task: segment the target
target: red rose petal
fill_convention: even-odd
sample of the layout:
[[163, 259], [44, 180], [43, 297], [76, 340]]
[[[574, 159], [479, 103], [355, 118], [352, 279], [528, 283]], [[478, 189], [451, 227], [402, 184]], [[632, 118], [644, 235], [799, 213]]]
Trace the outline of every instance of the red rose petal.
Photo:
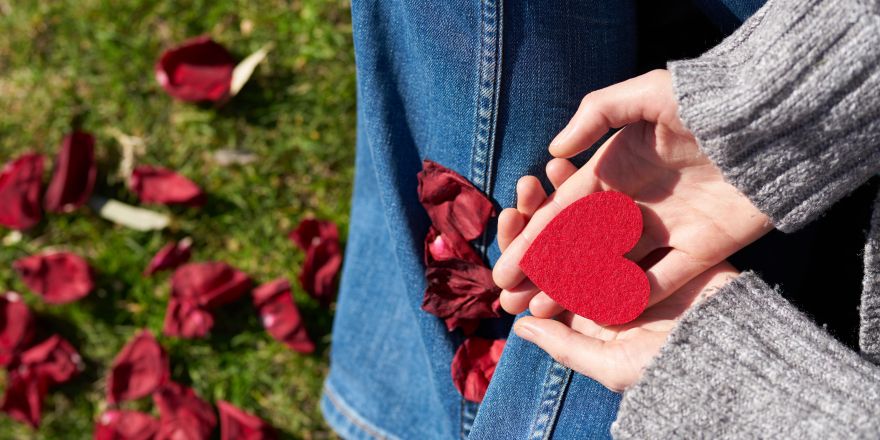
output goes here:
[[493, 283], [491, 270], [483, 265], [460, 260], [449, 260], [437, 263], [426, 270], [427, 286], [423, 300], [422, 309], [429, 313], [444, 319], [453, 317], [459, 319], [491, 318], [500, 316], [498, 298], [501, 290]]
[[503, 350], [506, 340], [502, 339], [492, 340], [476, 337], [470, 337], [459, 347], [454, 356], [451, 365], [452, 379], [455, 386], [465, 399], [474, 402], [481, 402], [485, 394]]
[[8, 373], [5, 392], [0, 410], [19, 422], [26, 423], [35, 428], [39, 427], [42, 411], [42, 401], [48, 390], [48, 382], [40, 379], [36, 372], [26, 367], [21, 367]]
[[217, 404], [220, 417], [221, 433], [221, 440], [272, 440], [278, 438], [273, 428], [261, 419], [240, 409], [225, 401], [219, 400]]
[[83, 365], [82, 359], [74, 347], [59, 335], [54, 335], [41, 343], [30, 348], [21, 355], [20, 364], [34, 370], [40, 379], [45, 380], [49, 386], [59, 385], [67, 382], [81, 370]]
[[34, 255], [20, 259], [13, 263], [13, 267], [18, 273], [27, 287], [37, 293], [47, 302], [53, 304], [62, 304], [78, 300], [89, 294], [94, 287], [94, 283], [92, 270], [86, 261], [77, 255], [66, 252], [54, 252]]
[[199, 305], [205, 308], [210, 309], [235, 301], [251, 288], [251, 280], [246, 274], [222, 262], [201, 262], [186, 264], [176, 269], [172, 277], [172, 296], [184, 301], [188, 301]]
[[155, 440], [196, 440], [207, 439], [211, 434], [217, 423], [213, 408], [209, 403], [199, 397], [192, 388], [173, 382], [169, 382], [153, 394], [154, 403], [158, 407], [160, 415], [160, 428]]
[[447, 234], [443, 234], [432, 226], [430, 227], [425, 239], [425, 262], [426, 266], [430, 266], [437, 262], [453, 260], [462, 260], [476, 264], [484, 265], [481, 259], [464, 238], [454, 233]]
[[147, 330], [142, 330], [126, 344], [114, 360], [107, 382], [107, 397], [110, 404], [123, 401], [137, 399], [149, 395], [168, 381], [170, 375], [168, 355], [151, 333]]
[[29, 309], [17, 293], [8, 292], [0, 297], [0, 366], [7, 366], [15, 361], [20, 353], [31, 341], [34, 333], [34, 319]]
[[418, 175], [419, 186], [418, 187], [419, 199], [427, 212], [435, 228], [445, 234], [457, 234], [468, 240], [474, 240], [482, 234], [489, 219], [494, 213], [494, 208], [490, 200], [463, 177], [457, 173], [434, 162], [425, 159], [423, 163], [423, 169]]
[[90, 134], [82, 132], [73, 132], [63, 139], [54, 167], [53, 175], [44, 197], [44, 206], [48, 212], [60, 212], [71, 211], [83, 205], [91, 196], [95, 181], [96, 173], [96, 167], [94, 157], [94, 137]]
[[41, 183], [43, 171], [43, 156], [35, 153], [27, 153], [8, 163], [0, 171], [0, 225], [14, 229], [28, 229], [40, 221], [42, 214], [40, 203], [41, 191]]
[[136, 411], [124, 410], [108, 410], [100, 416], [95, 428], [94, 440], [152, 440], [158, 431], [159, 427], [159, 421], [148, 414]]
[[252, 294], [254, 304], [260, 315], [264, 326], [272, 337], [284, 343], [295, 351], [302, 353], [312, 353], [315, 349], [315, 345], [311, 340], [302, 321], [301, 315], [294, 302], [289, 282], [285, 279], [278, 279], [255, 288]]
[[224, 47], [205, 36], [201, 36], [189, 40], [176, 47], [167, 50], [162, 54], [155, 67], [155, 72], [157, 80], [166, 92], [178, 99], [191, 102], [208, 101], [219, 101], [227, 96], [231, 83], [235, 62], [232, 56]]
[[144, 271], [144, 276], [149, 276], [159, 271], [169, 269], [173, 269], [187, 262], [191, 257], [192, 239], [186, 238], [178, 242], [167, 244], [155, 254]]
[[211, 313], [193, 302], [187, 301], [182, 301], [175, 298], [170, 298], [167, 308], [164, 322], [163, 333], [168, 336], [172, 336], [191, 339], [204, 337], [210, 330], [213, 326], [214, 321]]
[[336, 292], [336, 279], [342, 264], [342, 254], [337, 226], [333, 222], [311, 219], [304, 219], [289, 235], [290, 239], [306, 252], [306, 256], [299, 277], [302, 287], [314, 298], [326, 306], [331, 302]]
[[164, 204], [172, 205], [176, 204], [195, 207], [204, 205], [206, 198], [200, 187], [185, 177], [167, 168], [148, 166], [137, 166], [132, 173], [130, 181], [131, 189], [143, 203]]

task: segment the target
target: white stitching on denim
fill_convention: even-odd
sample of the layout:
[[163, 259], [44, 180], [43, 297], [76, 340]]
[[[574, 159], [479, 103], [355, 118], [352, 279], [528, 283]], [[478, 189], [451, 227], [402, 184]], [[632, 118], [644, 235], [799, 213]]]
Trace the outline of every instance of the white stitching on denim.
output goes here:
[[354, 427], [361, 430], [365, 434], [375, 439], [396, 439], [398, 438], [366, 422], [364, 418], [350, 407], [332, 388], [330, 385], [325, 383], [324, 390], [324, 395], [333, 407], [343, 419], [350, 423]]
[[543, 440], [550, 439], [552, 434], [565, 391], [572, 377], [572, 371], [556, 361], [552, 361], [547, 373], [544, 385], [541, 401], [530, 431], [529, 440]]

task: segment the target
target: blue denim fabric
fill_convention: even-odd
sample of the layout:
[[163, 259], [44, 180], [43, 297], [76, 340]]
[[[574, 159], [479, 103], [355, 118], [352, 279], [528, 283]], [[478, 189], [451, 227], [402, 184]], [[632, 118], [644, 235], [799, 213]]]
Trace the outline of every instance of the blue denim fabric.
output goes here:
[[[585, 93], [636, 75], [635, 0], [524, 0], [502, 4], [502, 0], [445, 0], [437, 3], [406, 0], [353, 0], [352, 7], [358, 82], [357, 168], [349, 237], [334, 326], [330, 371], [321, 405], [328, 423], [344, 438], [448, 439], [453, 438], [605, 438], [616, 415], [619, 396], [590, 379], [561, 366], [535, 346], [511, 335], [482, 405], [464, 401], [451, 383], [450, 366], [454, 351], [463, 338], [458, 332], [449, 333], [441, 320], [420, 310], [424, 289], [423, 240], [430, 222], [418, 201], [416, 173], [426, 157], [460, 173], [491, 197], [498, 207], [513, 205], [516, 179], [526, 174], [541, 174], [548, 159], [547, 143], [569, 118]], [[499, 255], [492, 227], [475, 244], [492, 265]], [[507, 338], [512, 318], [489, 321], [479, 329], [483, 335]]]

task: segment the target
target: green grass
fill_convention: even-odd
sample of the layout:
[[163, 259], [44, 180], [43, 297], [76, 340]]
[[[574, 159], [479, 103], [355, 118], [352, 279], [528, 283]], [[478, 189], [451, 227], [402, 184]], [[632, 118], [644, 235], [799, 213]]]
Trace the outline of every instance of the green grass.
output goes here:
[[[75, 125], [96, 134], [99, 171], [96, 193], [136, 204], [117, 172], [121, 148], [112, 130], [143, 138], [147, 150], [137, 161], [175, 168], [200, 184], [210, 195], [204, 209], [158, 209], [173, 215], [173, 226], [162, 232], [138, 232], [108, 223], [85, 207], [69, 215], [51, 215], [15, 244], [0, 244], [0, 288], [20, 291], [37, 314], [42, 335], [58, 332], [73, 342], [87, 362], [87, 370], [74, 381], [51, 392], [45, 401], [42, 427], [36, 431], [0, 416], [0, 438], [90, 439], [94, 421], [106, 406], [104, 377], [115, 354], [138, 328], [145, 327], [160, 335], [169, 289], [167, 272], [146, 280], [140, 274], [150, 257], [166, 242], [189, 235], [194, 239], [194, 260], [223, 260], [249, 273], [258, 283], [285, 276], [295, 283], [302, 257], [285, 235], [301, 218], [312, 215], [337, 221], [342, 231], [347, 229], [354, 156], [354, 67], [348, 2], [336, 0], [124, 0], [0, 0], [0, 163], [31, 149], [53, 157], [61, 137]], [[320, 348], [311, 356], [298, 355], [267, 336], [247, 298], [218, 311], [217, 323], [210, 337], [202, 340], [159, 339], [171, 355], [173, 379], [191, 384], [207, 400], [225, 399], [262, 417], [280, 429], [286, 438], [331, 438], [318, 408], [321, 384], [326, 371], [332, 312], [321, 308], [296, 286], [296, 299]], [[210, 34], [240, 59], [271, 41], [276, 46], [240, 95], [220, 109], [175, 102], [154, 82], [153, 65], [162, 49], [198, 34]], [[98, 273], [98, 287], [90, 296], [74, 304], [50, 307], [28, 292], [10, 268], [15, 259], [48, 248], [65, 248], [86, 257]], [[212, 161], [212, 151], [225, 148], [247, 149], [260, 157], [256, 164], [221, 167]], [[155, 411], [146, 399], [125, 406]]]

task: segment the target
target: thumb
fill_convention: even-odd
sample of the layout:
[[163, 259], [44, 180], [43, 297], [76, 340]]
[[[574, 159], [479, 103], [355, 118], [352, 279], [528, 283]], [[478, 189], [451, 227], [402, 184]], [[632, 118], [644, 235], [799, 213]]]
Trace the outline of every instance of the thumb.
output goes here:
[[639, 76], [608, 87], [591, 92], [584, 97], [576, 113], [565, 127], [550, 144], [549, 151], [553, 156], [566, 158], [571, 157], [589, 148], [611, 129], [620, 127], [643, 120], [651, 122], [656, 122], [669, 113], [675, 116], [676, 104], [672, 91], [670, 72], [663, 70], [655, 70]]

